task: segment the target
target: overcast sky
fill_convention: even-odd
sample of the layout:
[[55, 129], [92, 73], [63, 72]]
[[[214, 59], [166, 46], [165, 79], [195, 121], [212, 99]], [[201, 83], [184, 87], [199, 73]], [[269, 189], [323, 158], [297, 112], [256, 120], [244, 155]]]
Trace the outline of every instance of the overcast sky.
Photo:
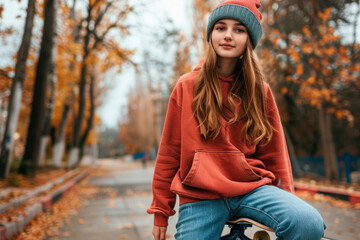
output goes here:
[[[124, 65], [122, 73], [116, 76], [113, 82], [113, 87], [108, 91], [104, 100], [104, 104], [99, 108], [98, 113], [101, 117], [103, 126], [112, 127], [116, 127], [121, 115], [121, 106], [124, 106], [127, 102], [127, 94], [133, 85], [134, 87], [135, 76], [133, 67], [128, 65]], [[144, 19], [143, 23], [153, 29], [162, 27], [161, 21], [167, 17], [167, 16], [173, 19], [175, 26], [186, 31], [184, 23], [186, 20], [186, 5], [190, 2], [187, 0], [158, 0], [156, 1], [152, 1], [151, 7], [149, 8], [147, 13], [142, 15]], [[150, 44], [145, 44], [148, 42], [146, 37], [152, 37], [150, 36], [143, 36], [142, 33], [135, 33], [126, 40], [129, 44], [125, 45], [131, 49], [136, 48], [138, 52], [134, 60], [139, 62], [142, 55], [143, 48], [148, 48]]]

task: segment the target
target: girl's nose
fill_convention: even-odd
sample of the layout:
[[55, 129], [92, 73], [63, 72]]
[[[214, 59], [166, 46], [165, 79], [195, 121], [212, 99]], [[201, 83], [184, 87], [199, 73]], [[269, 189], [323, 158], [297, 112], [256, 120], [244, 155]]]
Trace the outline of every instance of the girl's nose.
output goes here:
[[227, 40], [231, 40], [232, 38], [232, 34], [230, 30], [228, 30], [225, 32], [225, 36], [224, 39]]

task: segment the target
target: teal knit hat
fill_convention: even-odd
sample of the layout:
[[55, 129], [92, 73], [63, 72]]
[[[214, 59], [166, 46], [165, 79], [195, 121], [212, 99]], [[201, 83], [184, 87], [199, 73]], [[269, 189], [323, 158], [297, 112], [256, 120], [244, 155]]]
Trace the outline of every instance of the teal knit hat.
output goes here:
[[217, 21], [224, 19], [234, 19], [240, 21], [247, 29], [254, 50], [262, 35], [262, 28], [260, 23], [262, 18], [262, 16], [258, 8], [262, 6], [259, 0], [227, 0], [216, 7], [211, 13], [209, 17], [207, 28], [207, 41], [209, 41], [213, 28]]

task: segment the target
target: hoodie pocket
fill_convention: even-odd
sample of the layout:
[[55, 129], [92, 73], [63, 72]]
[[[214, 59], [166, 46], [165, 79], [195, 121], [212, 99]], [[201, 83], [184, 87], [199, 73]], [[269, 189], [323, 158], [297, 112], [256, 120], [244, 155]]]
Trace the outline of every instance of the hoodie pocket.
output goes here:
[[196, 151], [194, 155], [192, 166], [188, 173], [182, 182], [185, 185], [215, 192], [222, 194], [228, 192], [232, 188], [236, 188], [261, 179], [261, 177], [253, 171], [247, 162], [243, 153], [239, 152], [217, 151]]

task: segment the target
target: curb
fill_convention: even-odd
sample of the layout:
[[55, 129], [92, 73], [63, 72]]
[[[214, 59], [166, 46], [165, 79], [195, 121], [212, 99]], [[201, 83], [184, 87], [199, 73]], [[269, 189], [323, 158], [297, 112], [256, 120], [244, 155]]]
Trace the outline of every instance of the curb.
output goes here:
[[73, 180], [69, 182], [68, 182], [62, 186], [54, 192], [53, 193], [46, 196], [40, 198], [40, 203], [42, 204], [42, 208], [44, 212], [48, 210], [51, 206], [53, 204], [59, 200], [69, 192], [73, 187], [73, 186], [79, 182], [88, 175], [88, 171], [86, 171]]
[[[5, 211], [9, 209], [11, 207], [15, 207], [19, 206], [23, 204], [32, 197], [33, 197], [45, 191], [50, 189], [56, 184], [61, 184], [67, 180], [69, 178], [77, 174], [80, 170], [79, 169], [75, 169], [65, 174], [59, 178], [48, 183], [44, 185], [40, 186], [33, 190], [29, 190], [27, 195], [12, 200], [8, 203], [4, 204], [0, 204], [0, 214]], [[12, 189], [8, 188], [10, 189], [6, 189], [0, 193], [0, 196], [3, 196], [7, 194]]]
[[42, 204], [42, 208], [44, 212], [48, 210], [51, 206], [52, 205], [59, 200], [69, 192], [73, 187], [73, 186], [79, 182], [88, 175], [88, 171], [85, 171], [77, 177], [69, 182], [68, 182], [62, 186], [54, 192], [53, 193], [46, 196], [42, 197], [39, 199], [41, 204]]
[[358, 191], [351, 191], [344, 189], [335, 188], [333, 187], [317, 186], [301, 183], [295, 183], [295, 190], [298, 191], [308, 192], [312, 194], [321, 193], [319, 194], [327, 195], [333, 197], [337, 199], [344, 200], [349, 202], [352, 204], [359, 204], [360, 202], [360, 192]]
[[18, 217], [18, 222], [8, 222], [0, 223], [0, 240], [7, 240], [12, 236], [19, 233], [27, 224], [41, 212], [45, 212], [50, 209], [53, 204], [58, 201], [64, 196], [78, 183], [88, 175], [90, 171], [86, 170], [74, 179], [66, 183], [60, 187], [52, 193], [43, 197], [38, 198], [38, 202], [30, 206], [26, 210], [26, 216], [22, 216]]

